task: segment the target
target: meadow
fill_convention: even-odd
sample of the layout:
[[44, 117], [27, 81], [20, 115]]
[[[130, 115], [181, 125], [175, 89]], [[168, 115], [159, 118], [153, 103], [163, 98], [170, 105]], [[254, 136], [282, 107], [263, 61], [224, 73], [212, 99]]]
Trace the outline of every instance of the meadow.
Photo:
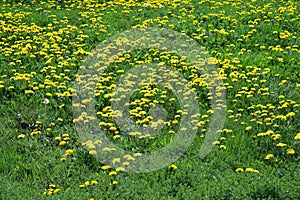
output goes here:
[[[300, 6], [298, 1], [284, 0], [229, 0], [176, 0], [130, 1], [67, 0], [53, 1], [23, 0], [17, 1], [3, 0], [0, 4], [0, 190], [0, 199], [216, 199], [300, 199], [300, 77], [299, 43], [300, 37]], [[212, 109], [211, 101], [214, 97], [207, 79], [200, 74], [188, 59], [173, 52], [147, 47], [124, 53], [104, 68], [96, 86], [90, 89], [95, 92], [94, 98], [73, 103], [79, 92], [74, 84], [78, 79], [78, 74], [84, 67], [86, 60], [97, 46], [115, 35], [130, 30], [144, 29], [149, 27], [169, 29], [185, 35], [204, 47], [211, 63], [215, 65], [226, 92], [226, 102], [221, 103], [220, 108], [226, 112], [224, 125], [217, 132], [221, 136], [211, 143], [215, 146], [205, 157], [199, 157], [199, 150], [207, 137], [211, 118], [216, 110]], [[181, 107], [180, 98], [170, 89], [153, 83], [151, 73], [146, 73], [145, 80], [151, 79], [152, 83], [141, 85], [128, 99], [128, 117], [137, 125], [161, 130], [154, 136], [134, 131], [128, 133], [113, 120], [118, 110], [112, 109], [112, 103], [120, 101], [113, 92], [119, 81], [137, 66], [154, 62], [159, 65], [179, 72], [197, 95], [197, 106], [201, 110], [194, 120], [186, 119], [186, 110]], [[194, 122], [195, 137], [179, 158], [159, 169], [143, 173], [129, 173], [125, 170], [145, 154], [158, 150], [176, 140], [176, 133], [180, 130], [180, 122], [189, 120]], [[115, 150], [108, 146], [104, 146], [100, 140], [88, 141], [82, 139], [77, 124], [86, 124], [96, 119], [108, 140], [131, 153], [121, 157], [111, 157], [111, 165], [95, 159]], [[86, 107], [90, 102], [94, 102], [95, 118], [82, 112], [76, 117], [74, 109]], [[161, 115], [162, 106], [166, 112], [163, 120], [154, 120], [151, 114]], [[96, 147], [102, 144], [101, 154]], [[101, 56], [111, 55], [105, 51]]]

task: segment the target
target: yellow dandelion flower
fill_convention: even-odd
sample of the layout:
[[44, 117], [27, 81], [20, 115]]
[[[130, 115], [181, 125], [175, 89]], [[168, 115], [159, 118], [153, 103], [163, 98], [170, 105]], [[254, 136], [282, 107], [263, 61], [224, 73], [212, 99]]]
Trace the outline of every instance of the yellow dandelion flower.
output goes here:
[[280, 139], [279, 138], [282, 136], [280, 134], [275, 134], [270, 137], [274, 140]]
[[274, 155], [272, 154], [268, 154], [264, 159], [268, 160], [269, 159], [274, 157]]
[[131, 163], [127, 162], [123, 162], [124, 167], [125, 166], [127, 166]]
[[216, 145], [220, 144], [220, 141], [214, 141], [213, 144]]
[[33, 94], [34, 92], [35, 91], [29, 90], [25, 90], [25, 94]]
[[117, 172], [115, 171], [111, 171], [109, 174], [109, 176], [112, 176], [117, 174]]
[[65, 141], [61, 141], [59, 144], [59, 146], [63, 146], [67, 144], [66, 143]]
[[293, 138], [296, 140], [300, 140], [300, 133], [296, 133], [298, 134]]
[[106, 170], [111, 168], [111, 166], [107, 165], [105, 165], [101, 167], [101, 169]]
[[47, 98], [48, 97], [52, 97], [53, 95], [50, 93], [46, 93]]
[[294, 149], [288, 149], [287, 152], [287, 154], [294, 155], [292, 154], [296, 154], [295, 153]]
[[171, 164], [169, 167], [169, 169], [176, 170], [177, 168], [178, 167], [174, 164]]
[[58, 141], [61, 140], [61, 137], [57, 136], [53, 139]]
[[249, 126], [244, 129], [247, 131], [252, 129], [252, 126]]
[[90, 184], [91, 182], [91, 185], [97, 185], [98, 183], [98, 181], [96, 180], [91, 180]]
[[108, 147], [105, 147], [101, 150], [104, 151], [110, 151], [112, 149]]
[[289, 112], [286, 116], [286, 117], [290, 117], [295, 116], [295, 113], [293, 112]]
[[124, 158], [129, 161], [131, 160], [135, 160], [135, 158], [130, 155], [125, 155]]
[[121, 167], [120, 167], [116, 168], [117, 173], [118, 172], [123, 171], [125, 171], [125, 168]]
[[63, 137], [69, 137], [69, 134], [66, 134], [66, 133], [61, 136]]
[[284, 147], [288, 145], [283, 143], [279, 143], [275, 146], [280, 147]]
[[114, 185], [118, 184], [118, 182], [114, 180], [114, 182], [113, 180], [111, 184]]
[[94, 155], [98, 154], [97, 153], [97, 151], [96, 150], [93, 150], [89, 151], [89, 154]]
[[25, 135], [23, 134], [19, 134], [18, 137], [18, 139], [24, 139], [25, 137]]
[[253, 172], [255, 170], [252, 168], [246, 168], [246, 170], [244, 171], [249, 172]]
[[121, 138], [120, 137], [120, 135], [116, 135], [112, 138], [115, 139]]
[[228, 33], [223, 29], [222, 29], [218, 32], [223, 35], [227, 35]]
[[102, 143], [102, 141], [101, 140], [97, 140], [93, 143], [97, 145], [103, 144]]
[[140, 153], [135, 153], [134, 155], [135, 157], [139, 157], [143, 155]]
[[90, 143], [86, 143], [86, 146], [90, 149], [95, 149], [96, 148], [94, 144]]
[[114, 165], [116, 163], [118, 163], [120, 162], [120, 158], [114, 158], [113, 161]]
[[54, 190], [53, 193], [56, 193], [61, 190], [58, 188]]
[[243, 172], [245, 170], [242, 168], [238, 168], [234, 171], [239, 172]]
[[74, 152], [72, 149], [67, 149], [66, 152], [68, 154], [70, 154]]
[[116, 131], [118, 129], [115, 127], [110, 127], [109, 130], [112, 131]]

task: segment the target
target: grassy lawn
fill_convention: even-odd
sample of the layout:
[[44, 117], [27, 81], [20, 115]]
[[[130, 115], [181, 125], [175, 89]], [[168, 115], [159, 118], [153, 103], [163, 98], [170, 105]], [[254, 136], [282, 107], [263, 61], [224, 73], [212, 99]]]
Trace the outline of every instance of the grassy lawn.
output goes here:
[[[300, 41], [300, 6], [297, 1], [269, 0], [264, 1], [178, 0], [130, 1], [63, 0], [59, 1], [15, 1], [3, 0], [0, 5], [0, 199], [193, 199], [300, 199], [300, 169], [299, 165], [300, 143]], [[110, 51], [96, 52], [101, 56], [110, 58], [118, 51], [122, 52], [114, 62], [106, 63], [96, 84], [82, 82], [95, 93], [92, 99], [83, 99], [77, 104], [73, 103], [79, 93], [74, 83], [79, 82], [81, 70], [90, 67], [87, 59], [98, 45], [125, 31], [148, 27], [163, 28], [185, 34], [200, 46], [204, 47], [226, 89], [226, 101], [219, 107], [226, 111], [224, 126], [216, 131], [221, 136], [213, 142], [214, 148], [204, 157], [199, 157], [199, 151], [208, 136], [213, 115], [217, 110], [213, 108], [211, 99], [215, 98], [207, 79], [201, 75], [191, 61], [175, 52], [148, 46], [124, 53], [120, 45], [115, 45]], [[157, 63], [161, 68], [166, 67], [172, 71], [167, 71], [162, 83], [171, 75], [178, 78], [176, 84], [182, 83], [173, 71], [180, 73], [197, 95], [196, 107], [200, 110], [194, 121], [195, 137], [178, 159], [166, 164], [162, 168], [145, 173], [127, 173], [127, 169], [148, 153], [154, 152], [175, 141], [182, 122], [191, 122], [191, 118], [186, 119], [185, 109], [181, 107], [182, 97], [177, 95], [188, 91], [175, 91], [149, 80], [162, 74], [146, 73], [145, 77], [134, 74], [136, 66]], [[130, 88], [128, 75], [134, 78], [132, 85], [147, 81], [129, 96], [126, 107], [129, 115], [121, 117], [122, 122], [130, 118], [136, 127], [160, 127], [156, 135], [144, 135], [125, 124], [125, 128], [115, 121], [113, 103], [120, 101], [114, 95], [115, 88], [123, 88], [117, 84], [124, 79], [124, 87]], [[102, 155], [114, 151], [105, 142], [96, 139], [91, 141], [84, 140], [81, 126], [88, 127], [93, 120], [98, 120], [102, 133], [110, 142], [131, 153], [124, 156], [108, 158], [114, 165], [103, 162]], [[79, 116], [74, 115], [74, 109], [87, 107], [91, 101], [95, 119], [81, 112]], [[160, 125], [151, 115], [163, 116], [162, 111], [166, 111]], [[158, 43], [167, 44], [161, 36], [152, 38]], [[125, 39], [125, 46], [132, 41]]]

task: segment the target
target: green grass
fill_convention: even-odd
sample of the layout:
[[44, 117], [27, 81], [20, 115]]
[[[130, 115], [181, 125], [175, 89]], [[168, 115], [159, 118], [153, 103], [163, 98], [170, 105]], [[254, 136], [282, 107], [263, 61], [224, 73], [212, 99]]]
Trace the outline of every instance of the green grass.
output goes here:
[[[299, 121], [300, 117], [299, 42], [299, 5], [292, 1], [181, 1], [155, 1], [148, 6], [144, 6], [145, 1], [137, 1], [126, 3], [104, 1], [100, 3], [88, 1], [62, 1], [58, 3], [25, 1], [21, 4], [11, 1], [0, 3], [0, 105], [0, 199], [203, 199], [299, 199], [300, 168], [299, 166], [300, 140], [295, 137], [300, 131]], [[73, 84], [77, 73], [87, 56], [82, 50], [90, 52], [100, 43], [111, 36], [136, 27], [157, 27], [172, 28], [179, 32], [185, 32], [207, 50], [210, 56], [218, 60], [217, 65], [226, 87], [226, 99], [227, 109], [226, 120], [220, 138], [211, 152], [204, 158], [199, 158], [199, 150], [204, 140], [208, 122], [200, 118], [204, 124], [198, 130], [196, 138], [186, 152], [176, 161], [157, 171], [146, 173], [133, 173], [119, 172], [115, 175], [109, 175], [114, 169], [103, 170], [103, 164], [89, 153], [89, 148], [84, 145], [75, 126], [72, 107]], [[102, 83], [103, 91], [95, 100], [97, 111], [103, 111], [97, 118], [116, 127], [122, 140], [114, 139], [116, 132], [104, 127], [105, 133], [114, 143], [134, 152], [144, 152], [156, 150], [172, 142], [173, 136], [168, 130], [178, 131], [178, 124], [163, 128], [157, 137], [142, 139], [122, 135], [122, 130], [108, 117], [101, 114], [110, 113], [102, 110], [111, 105], [105, 94], [111, 93], [113, 84], [120, 80], [120, 76], [141, 62], [153, 61], [164, 62], [169, 66], [179, 70], [188, 81], [194, 82], [188, 60], [178, 57], [179, 65], [171, 64], [171, 57], [176, 55], [164, 51], [147, 49], [129, 52], [130, 57], [109, 66], [103, 77], [111, 79]], [[153, 84], [147, 91], [138, 90], [130, 98], [131, 102], [145, 98], [152, 102], [157, 99], [167, 110], [167, 119], [172, 121], [180, 108], [178, 99], [170, 90]], [[210, 104], [208, 100], [207, 88], [203, 86], [195, 86], [198, 96], [202, 115], [209, 114]], [[140, 107], [148, 113], [149, 107], [138, 104], [130, 104], [130, 110]], [[151, 97], [145, 97], [145, 92], [156, 90], [160, 91]], [[149, 114], [132, 118], [135, 120], [142, 120]], [[265, 159], [268, 154], [272, 154], [273, 158]], [[225, 30], [228, 34], [221, 34], [220, 29]], [[48, 105], [43, 103], [46, 97], [49, 101]], [[270, 135], [260, 136], [270, 130]], [[175, 164], [178, 169], [172, 169], [171, 164]], [[125, 72], [117, 72], [120, 68]], [[241, 167], [243, 172], [237, 172]], [[283, 147], [278, 146], [282, 142]]]

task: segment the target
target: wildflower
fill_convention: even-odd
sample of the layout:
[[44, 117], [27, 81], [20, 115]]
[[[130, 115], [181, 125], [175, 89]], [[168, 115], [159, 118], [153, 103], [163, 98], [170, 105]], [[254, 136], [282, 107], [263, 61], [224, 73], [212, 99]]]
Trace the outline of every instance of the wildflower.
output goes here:
[[295, 113], [293, 112], [289, 112], [286, 116], [286, 117], [290, 117], [295, 116]]
[[225, 151], [226, 147], [225, 145], [220, 145], [219, 149], [220, 147], [220, 149], [224, 149]]
[[59, 144], [59, 146], [63, 146], [67, 144], [66, 143], [65, 141], [61, 141]]
[[255, 169], [251, 168], [246, 168], [246, 170], [244, 171], [248, 172], [259, 173], [259, 171]]
[[120, 158], [114, 158], [113, 161], [114, 165], [116, 163], [118, 163], [120, 162]]
[[106, 170], [111, 168], [111, 166], [107, 165], [105, 165], [101, 167], [101, 169]]
[[266, 160], [270, 160], [269, 159], [274, 157], [274, 155], [272, 154], [268, 154], [265, 158]]
[[112, 138], [115, 139], [121, 138], [120, 137], [120, 135], [116, 135]]
[[104, 151], [111, 151], [115, 149], [113, 148], [105, 147], [101, 150]]
[[114, 185], [118, 184], [118, 182], [114, 180], [115, 181], [112, 181], [113, 186]]
[[61, 190], [58, 188], [54, 190], [53, 193], [56, 193]]
[[300, 133], [296, 133], [298, 134], [293, 138], [296, 140], [300, 140]]
[[218, 145], [216, 144], [220, 144], [220, 141], [214, 141], [213, 144]]
[[169, 169], [174, 170], [178, 169], [176, 168], [178, 167], [174, 164], [171, 164], [169, 167]]
[[119, 168], [116, 168], [116, 172], [125, 171], [125, 168], [121, 167], [117, 167]]
[[227, 35], [228, 33], [223, 29], [222, 29], [218, 32], [223, 35]]
[[31, 90], [25, 90], [25, 94], [32, 94], [35, 93]]
[[97, 185], [98, 183], [98, 181], [96, 180], [91, 180], [90, 184], [91, 182], [91, 185]]
[[252, 129], [252, 126], [249, 126], [244, 129], [247, 131]]
[[275, 134], [270, 137], [274, 140], [280, 139], [279, 138], [282, 136], [280, 134]]
[[45, 105], [49, 103], [49, 99], [45, 98], [43, 102]]
[[296, 154], [295, 153], [294, 149], [288, 149], [287, 152], [287, 154], [294, 155], [292, 154]]
[[117, 172], [115, 171], [111, 171], [109, 174], [109, 176], [112, 176], [117, 174]]
[[93, 155], [97, 154], [97, 151], [96, 150], [92, 150], [88, 152], [90, 153], [89, 154]]
[[74, 152], [72, 149], [67, 149], [66, 152], [68, 154], [70, 154]]
[[102, 143], [102, 141], [101, 140], [97, 140], [93, 143], [97, 145], [103, 144]]
[[126, 154], [128, 155], [124, 155], [124, 158], [128, 160], [135, 160], [135, 158], [130, 155]]
[[246, 168], [246, 170], [244, 171], [249, 172], [253, 172], [254, 169], [250, 168]]
[[134, 155], [135, 157], [139, 157], [143, 155], [140, 153], [135, 153]]
[[57, 136], [53, 139], [56, 140], [60, 140], [62, 139], [58, 136]]
[[19, 134], [18, 137], [18, 139], [24, 139], [25, 137], [25, 135], [23, 134]]
[[238, 168], [234, 171], [239, 172], [243, 172], [245, 170], [242, 168]]
[[283, 143], [279, 143], [275, 146], [280, 147], [284, 147], [288, 145]]

